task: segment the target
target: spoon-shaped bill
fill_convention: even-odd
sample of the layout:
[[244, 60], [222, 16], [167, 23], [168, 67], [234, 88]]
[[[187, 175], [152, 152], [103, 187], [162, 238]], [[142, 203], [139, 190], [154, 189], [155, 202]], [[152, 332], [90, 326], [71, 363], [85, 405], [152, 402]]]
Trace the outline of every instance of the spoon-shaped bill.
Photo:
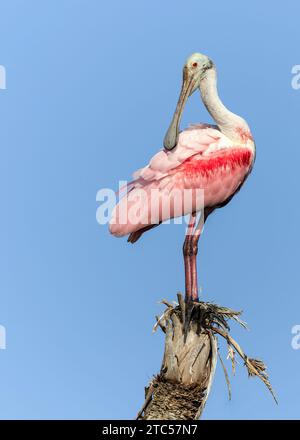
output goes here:
[[171, 150], [176, 147], [178, 141], [179, 133], [179, 126], [182, 114], [186, 103], [188, 98], [193, 91], [195, 84], [194, 80], [193, 75], [189, 74], [188, 69], [185, 67], [183, 71], [183, 81], [181, 91], [175, 111], [170, 125], [164, 139], [164, 148], [167, 150]]

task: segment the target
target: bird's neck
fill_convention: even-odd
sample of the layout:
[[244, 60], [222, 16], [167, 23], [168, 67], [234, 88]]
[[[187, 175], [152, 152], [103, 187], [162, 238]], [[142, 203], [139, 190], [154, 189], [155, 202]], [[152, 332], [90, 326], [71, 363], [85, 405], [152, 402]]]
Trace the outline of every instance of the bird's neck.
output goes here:
[[217, 77], [215, 67], [214, 67], [206, 71], [206, 76], [202, 80], [200, 84], [200, 90], [202, 99], [208, 111], [218, 126], [221, 132], [234, 142], [245, 142], [249, 139], [252, 139], [248, 125], [244, 119], [228, 110], [224, 105], [219, 97], [217, 89]]

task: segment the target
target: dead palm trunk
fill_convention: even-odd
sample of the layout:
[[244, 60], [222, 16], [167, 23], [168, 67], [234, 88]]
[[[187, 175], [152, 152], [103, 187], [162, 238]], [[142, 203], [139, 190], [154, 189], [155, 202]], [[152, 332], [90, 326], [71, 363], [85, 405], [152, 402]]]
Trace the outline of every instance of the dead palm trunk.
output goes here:
[[[239, 354], [243, 359], [250, 375], [255, 375], [261, 378], [267, 386], [275, 399], [264, 365], [261, 361], [248, 358], [237, 343], [228, 333], [229, 329], [227, 322], [230, 318], [234, 319], [244, 326], [245, 325], [239, 318], [240, 313], [232, 310], [209, 303], [199, 302], [193, 304], [191, 317], [189, 323], [185, 322], [186, 316], [186, 305], [180, 293], [178, 297], [179, 304], [174, 306], [166, 301], [162, 302], [168, 307], [161, 317], [156, 320], [155, 331], [159, 326], [165, 334], [165, 350], [160, 373], [155, 376], [145, 391], [145, 401], [137, 416], [139, 420], [195, 420], [201, 416], [211, 388], [217, 363], [218, 349], [217, 333], [227, 341], [228, 349], [228, 354], [235, 369], [235, 353]], [[230, 385], [227, 372], [222, 361], [222, 363], [230, 393]]]

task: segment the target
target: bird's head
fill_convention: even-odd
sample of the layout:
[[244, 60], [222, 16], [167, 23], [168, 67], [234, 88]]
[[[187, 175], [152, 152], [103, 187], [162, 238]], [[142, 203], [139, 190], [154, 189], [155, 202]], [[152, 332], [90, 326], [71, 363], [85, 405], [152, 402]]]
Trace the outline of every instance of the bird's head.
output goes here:
[[181, 91], [175, 112], [172, 121], [164, 139], [164, 148], [171, 151], [177, 145], [179, 133], [179, 123], [186, 103], [188, 98], [194, 91], [200, 87], [201, 81], [205, 78], [207, 70], [213, 68], [213, 62], [205, 55], [198, 53], [193, 53], [187, 60], [183, 69], [183, 81]]

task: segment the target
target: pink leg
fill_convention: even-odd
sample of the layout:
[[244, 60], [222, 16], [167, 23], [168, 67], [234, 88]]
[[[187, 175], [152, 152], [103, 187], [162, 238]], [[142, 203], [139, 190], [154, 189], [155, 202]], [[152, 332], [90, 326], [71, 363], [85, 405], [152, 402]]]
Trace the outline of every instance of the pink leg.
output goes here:
[[194, 233], [192, 237], [191, 250], [191, 263], [190, 261], [191, 267], [191, 298], [194, 302], [199, 300], [198, 293], [198, 289], [197, 268], [197, 264], [198, 242], [203, 229], [204, 223], [203, 216], [201, 213], [201, 216], [195, 229]]
[[185, 265], [186, 287], [186, 301], [199, 301], [198, 293], [197, 264], [198, 242], [203, 229], [204, 224], [208, 216], [213, 210], [213, 208], [205, 208], [202, 214], [194, 231], [194, 227], [196, 220], [196, 214], [192, 214], [186, 238], [184, 244], [183, 249]]
[[194, 212], [190, 217], [188, 228], [186, 235], [185, 242], [184, 240], [183, 250], [185, 270], [185, 295], [186, 299], [191, 298], [192, 292], [192, 284], [191, 257], [190, 253], [192, 237], [193, 237], [193, 231], [195, 224], [196, 219], [196, 215]]

